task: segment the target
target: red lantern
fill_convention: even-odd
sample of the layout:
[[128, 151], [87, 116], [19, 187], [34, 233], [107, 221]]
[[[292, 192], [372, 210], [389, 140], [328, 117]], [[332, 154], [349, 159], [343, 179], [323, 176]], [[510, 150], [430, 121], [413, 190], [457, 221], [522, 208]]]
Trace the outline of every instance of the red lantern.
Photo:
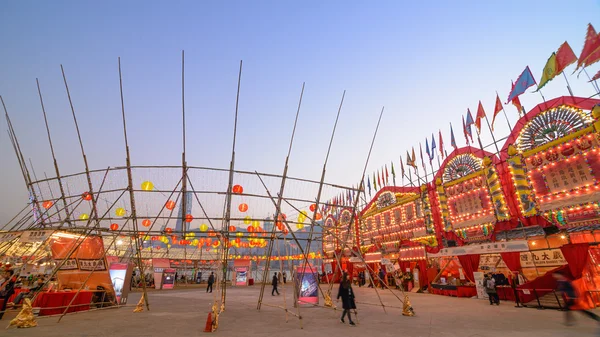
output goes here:
[[311, 204], [309, 208], [311, 212], [314, 212], [316, 208], [316, 204]]
[[146, 219], [142, 221], [142, 225], [145, 227], [150, 227], [152, 223], [151, 222], [149, 219]]
[[46, 209], [48, 209], [52, 207], [53, 206], [53, 202], [51, 201], [46, 201], [44, 202], [43, 203], [43, 207]]
[[231, 232], [235, 232], [236, 231], [236, 227], [234, 226], [229, 226], [229, 231]]
[[179, 243], [179, 245], [185, 245], [186, 244], [186, 240], [180, 240]]
[[159, 238], [155, 236], [152, 236], [151, 239], [151, 241], [157, 241]]
[[174, 209], [176, 205], [174, 201], [170, 200], [166, 202], [165, 206], [168, 210], [172, 210]]
[[185, 217], [185, 221], [188, 223], [192, 222], [194, 218], [193, 217], [191, 214], [187, 214]]
[[118, 224], [114, 223], [113, 222], [110, 226], [110, 230], [114, 231], [118, 230], [119, 227]]
[[233, 189], [233, 193], [238, 194], [242, 194], [243, 192], [243, 187], [240, 185], [234, 185], [232, 191]]
[[246, 212], [248, 209], [248, 205], [244, 203], [240, 204], [238, 208], [240, 212]]
[[250, 226], [248, 226], [247, 229], [247, 231], [251, 233], [254, 232], [254, 227]]
[[155, 248], [156, 250], [160, 250], [161, 247], [160, 246], [156, 246]]
[[86, 200], [87, 201], [93, 200], [92, 199], [92, 195], [90, 193], [86, 192], [82, 194], [82, 199]]
[[169, 234], [172, 233], [172, 228], [167, 227], [166, 229], [165, 227], [165, 233]]
[[320, 213], [316, 213], [315, 220], [317, 220], [317, 221], [322, 219], [322, 215]]

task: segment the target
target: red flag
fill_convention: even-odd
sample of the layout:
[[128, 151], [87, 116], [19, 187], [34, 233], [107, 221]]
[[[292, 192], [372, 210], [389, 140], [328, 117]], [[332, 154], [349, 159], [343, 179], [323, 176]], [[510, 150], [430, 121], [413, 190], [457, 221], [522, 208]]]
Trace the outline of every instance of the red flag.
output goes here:
[[439, 130], [439, 148], [440, 154], [442, 159], [444, 159], [444, 148], [443, 141], [442, 137], [441, 130]]
[[565, 41], [559, 48], [556, 54], [556, 73], [557, 75], [564, 71], [566, 67], [576, 62], [577, 58], [567, 41]]
[[589, 82], [591, 82], [595, 80], [600, 79], [600, 70], [599, 72], [595, 74]]
[[478, 109], [475, 124], [476, 125], [478, 132], [479, 135], [481, 131], [481, 118], [485, 118], [485, 112], [482, 105], [481, 101], [479, 101]]
[[377, 176], [378, 184], [380, 187], [381, 188], [382, 186], [380, 178], [380, 174], [378, 170], [377, 172]]
[[387, 163], [385, 166], [385, 170], [386, 184], [387, 185], [389, 181], [389, 176], [387, 167]]
[[574, 72], [578, 70], [581, 66], [585, 67], [598, 60], [599, 59], [593, 60], [590, 64], [589, 60], [591, 55], [597, 56], [595, 52], [597, 52], [600, 48], [600, 35], [596, 33], [594, 27], [589, 22], [586, 36], [585, 43], [577, 63], [577, 66]]
[[491, 125], [492, 132], [494, 129], [494, 122], [497, 115], [503, 108], [502, 104], [499, 98], [498, 94], [497, 93], [497, 97], [493, 115], [493, 119]]

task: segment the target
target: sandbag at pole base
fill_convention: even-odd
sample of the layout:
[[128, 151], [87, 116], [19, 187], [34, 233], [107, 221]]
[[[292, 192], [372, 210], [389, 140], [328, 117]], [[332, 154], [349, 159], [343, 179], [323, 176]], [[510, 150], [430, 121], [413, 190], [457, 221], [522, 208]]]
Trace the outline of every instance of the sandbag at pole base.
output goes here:
[[143, 294], [138, 303], [133, 311], [134, 313], [141, 312], [145, 309], [143, 309], [144, 303], [144, 297], [145, 295]]
[[410, 301], [407, 295], [405, 295], [403, 309], [402, 315], [407, 316], [414, 316], [415, 314], [415, 313], [410, 303]]
[[26, 298], [21, 311], [15, 318], [11, 320], [9, 326], [15, 326], [18, 328], [25, 328], [36, 327], [37, 323], [33, 313], [31, 300], [28, 298]]

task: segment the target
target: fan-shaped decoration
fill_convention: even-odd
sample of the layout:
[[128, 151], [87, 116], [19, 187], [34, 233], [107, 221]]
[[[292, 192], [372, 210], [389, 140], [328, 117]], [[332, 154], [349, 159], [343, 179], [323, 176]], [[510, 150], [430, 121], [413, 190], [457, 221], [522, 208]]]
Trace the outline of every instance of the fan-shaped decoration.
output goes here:
[[446, 164], [443, 177], [444, 182], [452, 181], [468, 175], [472, 173], [476, 172], [482, 169], [482, 160], [478, 158], [472, 154], [461, 154], [452, 159], [451, 161]]
[[588, 126], [592, 121], [591, 117], [581, 110], [573, 107], [563, 105], [546, 111], [539, 114], [529, 121], [521, 131], [517, 140], [517, 147], [520, 152], [527, 151], [561, 138], [576, 131], [580, 130]]

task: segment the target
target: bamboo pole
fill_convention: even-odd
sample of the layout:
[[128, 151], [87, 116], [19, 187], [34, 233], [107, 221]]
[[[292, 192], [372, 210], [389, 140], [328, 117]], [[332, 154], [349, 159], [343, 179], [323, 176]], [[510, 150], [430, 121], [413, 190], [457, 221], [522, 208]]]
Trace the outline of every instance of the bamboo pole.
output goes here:
[[[279, 196], [276, 205], [275, 203], [276, 208], [274, 217], [271, 238], [269, 242], [269, 247], [263, 277], [263, 281], [261, 285], [261, 289], [257, 305], [257, 309], [260, 310], [264, 294], [265, 282], [264, 282], [267, 278], [268, 274], [275, 235], [275, 231], [276, 225], [279, 220], [281, 212], [281, 204], [283, 196], [288, 168], [289, 160], [291, 153], [298, 120], [305, 86], [305, 82], [303, 82], [293, 128], [287, 154], [285, 161]], [[300, 314], [299, 306], [295, 305], [298, 314], [300, 327], [303, 330], [302, 318]], [[259, 175], [262, 184], [266, 187]], [[291, 229], [289, 229], [290, 233]]]
[[[126, 157], [126, 166], [128, 181], [128, 185], [127, 189], [129, 193], [131, 209], [131, 217], [133, 225], [133, 230], [137, 233], [139, 233], [139, 229], [137, 220], [137, 216], [133, 186], [133, 182], [131, 164], [131, 160], [128, 142], [126, 123], [124, 103], [124, 98], [122, 80], [121, 61], [119, 56], [118, 61], [119, 84], [121, 107], [123, 126]], [[146, 286], [144, 265], [142, 260], [140, 246], [139, 238], [136, 234], [135, 241], [135, 249], [137, 256], [138, 267], [140, 270], [143, 292], [143, 297], [147, 310], [149, 310], [149, 303]]]
[[[56, 178], [58, 182], [60, 193], [60, 197], [66, 209], [66, 203], [64, 188], [62, 181], [58, 165], [51, 136], [45, 108], [39, 80], [36, 77], [36, 82], [42, 110], [49, 143], [50, 148], [54, 166], [55, 170]], [[66, 222], [71, 226], [74, 226], [71, 223], [69, 218], [66, 218]]]

